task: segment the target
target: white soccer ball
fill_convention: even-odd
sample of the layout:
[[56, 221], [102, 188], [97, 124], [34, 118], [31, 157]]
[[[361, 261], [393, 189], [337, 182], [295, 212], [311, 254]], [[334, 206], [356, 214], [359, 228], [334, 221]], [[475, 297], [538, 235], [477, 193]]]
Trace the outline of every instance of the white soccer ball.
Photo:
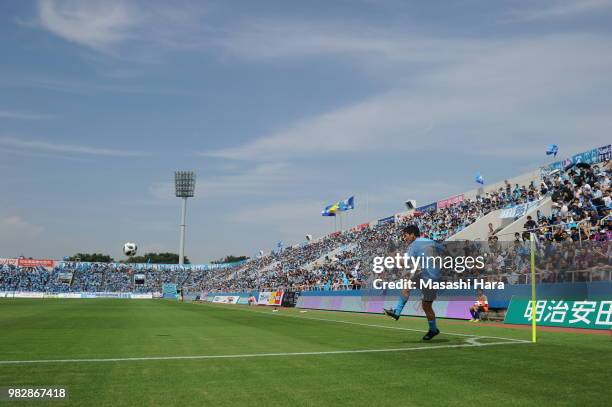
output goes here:
[[129, 257], [136, 255], [137, 249], [137, 245], [134, 243], [133, 243], [127, 242], [129, 243], [125, 243], [123, 247], [123, 253], [127, 256], [131, 256]]

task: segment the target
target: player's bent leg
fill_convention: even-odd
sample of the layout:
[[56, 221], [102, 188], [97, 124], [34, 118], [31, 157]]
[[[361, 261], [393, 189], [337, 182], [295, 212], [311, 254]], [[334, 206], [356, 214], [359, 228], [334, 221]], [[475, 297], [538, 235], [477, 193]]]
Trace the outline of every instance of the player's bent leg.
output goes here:
[[384, 313], [388, 316], [396, 320], [400, 318], [402, 310], [407, 302], [410, 294], [410, 290], [402, 290], [399, 297], [397, 302], [395, 308], [391, 309], [383, 309]]

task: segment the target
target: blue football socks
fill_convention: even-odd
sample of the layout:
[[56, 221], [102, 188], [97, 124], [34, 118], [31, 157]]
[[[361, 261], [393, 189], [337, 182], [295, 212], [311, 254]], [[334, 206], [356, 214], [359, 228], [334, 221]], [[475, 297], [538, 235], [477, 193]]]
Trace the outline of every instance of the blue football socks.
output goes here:
[[436, 319], [435, 318], [431, 320], [428, 320], [429, 330], [434, 332], [437, 331]]
[[397, 316], [400, 316], [402, 311], [404, 307], [408, 300], [401, 295], [400, 295], [398, 299], [397, 303], [395, 307], [394, 312]]

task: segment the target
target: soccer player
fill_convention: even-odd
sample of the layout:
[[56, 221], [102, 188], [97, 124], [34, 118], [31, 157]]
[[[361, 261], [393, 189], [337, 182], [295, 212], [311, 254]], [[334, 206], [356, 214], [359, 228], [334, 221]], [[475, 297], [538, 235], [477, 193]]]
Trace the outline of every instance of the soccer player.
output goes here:
[[[426, 238], [420, 237], [420, 231], [417, 225], [407, 225], [402, 229], [401, 236], [402, 240], [409, 245], [406, 254], [410, 257], [416, 258], [421, 257], [425, 260], [425, 257], [435, 255], [437, 244], [432, 240]], [[433, 289], [422, 289], [422, 307], [427, 318], [429, 327], [428, 331], [422, 339], [428, 341], [437, 336], [440, 332], [437, 326], [435, 313], [432, 305], [437, 296], [437, 290]], [[398, 320], [405, 305], [409, 298], [410, 292], [409, 288], [401, 291], [395, 309], [384, 309], [384, 313], [393, 319]], [[416, 279], [437, 281], [440, 277], [441, 270], [434, 267], [430, 267], [426, 264], [421, 265], [420, 272], [416, 271], [414, 275]]]

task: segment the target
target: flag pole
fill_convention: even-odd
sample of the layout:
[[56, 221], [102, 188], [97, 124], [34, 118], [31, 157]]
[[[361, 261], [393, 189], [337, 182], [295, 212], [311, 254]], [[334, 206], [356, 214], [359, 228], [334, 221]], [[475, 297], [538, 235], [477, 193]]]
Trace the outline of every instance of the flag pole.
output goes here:
[[530, 235], [531, 260], [530, 264], [531, 268], [531, 299], [532, 305], [531, 309], [532, 329], [532, 342], [535, 343], [536, 341], [536, 322], [537, 318], [536, 311], [536, 294], [535, 265], [536, 235], [532, 232]]

